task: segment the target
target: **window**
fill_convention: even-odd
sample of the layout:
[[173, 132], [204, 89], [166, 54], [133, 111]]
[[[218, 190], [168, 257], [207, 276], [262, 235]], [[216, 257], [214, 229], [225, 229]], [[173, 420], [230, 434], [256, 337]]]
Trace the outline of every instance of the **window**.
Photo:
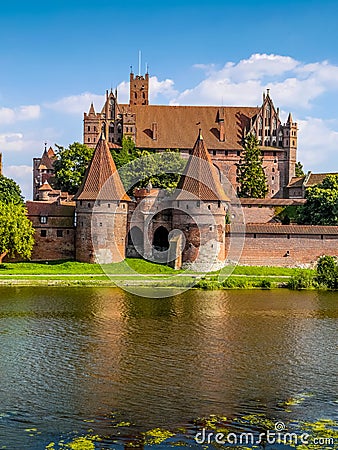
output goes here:
[[241, 152], [239, 151], [237, 151], [237, 156], [240, 156]]
[[196, 206], [199, 207], [200, 207], [200, 203], [199, 199], [196, 203]]
[[272, 176], [272, 180], [273, 182], [275, 178], [273, 177], [275, 176]]
[[213, 231], [213, 226], [211, 224], [209, 227], [209, 231]]
[[90, 126], [88, 126], [88, 131], [90, 131]]
[[107, 207], [108, 205], [108, 208], [110, 208], [110, 204], [108, 203]]
[[40, 216], [40, 223], [42, 224], [46, 224], [47, 222], [47, 216]]
[[228, 151], [226, 149], [224, 152], [225, 157], [226, 156], [228, 156]]
[[80, 206], [82, 206], [82, 200], [80, 200]]
[[57, 237], [63, 237], [63, 230], [57, 230]]
[[213, 150], [213, 156], [215, 156], [217, 152], [215, 151], [217, 150]]
[[46, 237], [47, 235], [47, 230], [44, 229], [40, 231], [40, 236], [42, 237]]
[[275, 168], [273, 166], [272, 171], [273, 172], [275, 172]]
[[88, 143], [90, 143], [90, 138], [88, 136]]
[[277, 154], [274, 150], [273, 155], [275, 158]]
[[88, 202], [88, 208], [92, 207], [91, 206], [90, 202], [89, 204]]

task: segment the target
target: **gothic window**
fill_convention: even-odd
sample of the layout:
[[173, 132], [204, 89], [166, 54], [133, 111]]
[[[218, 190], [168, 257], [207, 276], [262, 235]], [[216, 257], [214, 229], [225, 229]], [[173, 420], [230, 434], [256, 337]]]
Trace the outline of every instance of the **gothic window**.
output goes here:
[[261, 115], [258, 120], [259, 136], [263, 136], [262, 135], [263, 121]]
[[268, 125], [270, 121], [271, 113], [271, 109], [269, 103], [266, 107], [265, 114], [265, 125]]
[[46, 224], [47, 222], [47, 216], [40, 216], [40, 223], [42, 224]]
[[88, 136], [88, 144], [90, 142], [90, 138]]
[[118, 133], [120, 134], [122, 130], [122, 128], [121, 124], [118, 124], [117, 129]]

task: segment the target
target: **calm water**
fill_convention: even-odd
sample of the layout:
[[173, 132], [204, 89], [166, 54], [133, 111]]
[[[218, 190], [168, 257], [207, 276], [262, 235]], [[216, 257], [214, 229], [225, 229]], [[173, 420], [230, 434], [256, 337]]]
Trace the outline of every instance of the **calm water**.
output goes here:
[[[338, 393], [337, 378], [338, 294], [330, 293], [275, 291], [190, 291], [180, 296], [162, 299], [139, 298], [116, 288], [0, 288], [0, 449], [43, 449], [51, 442], [68, 441], [89, 431], [104, 438], [95, 448], [123, 448], [123, 442], [134, 438], [144, 431], [157, 427], [173, 430], [183, 427], [187, 436], [195, 431], [193, 420], [216, 413], [231, 418], [250, 414], [263, 413], [276, 420], [315, 420], [326, 417], [337, 420]], [[280, 405], [290, 397], [305, 396], [304, 400], [287, 411]], [[120, 422], [129, 422], [131, 426], [122, 426]]]

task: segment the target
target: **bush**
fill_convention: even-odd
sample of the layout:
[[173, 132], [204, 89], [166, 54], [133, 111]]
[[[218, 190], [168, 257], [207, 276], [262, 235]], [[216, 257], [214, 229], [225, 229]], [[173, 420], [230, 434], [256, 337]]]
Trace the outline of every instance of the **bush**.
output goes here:
[[314, 277], [313, 273], [305, 271], [300, 271], [299, 269], [289, 280], [287, 286], [290, 289], [295, 290], [308, 289], [312, 287], [314, 287]]
[[259, 283], [259, 287], [263, 288], [264, 289], [271, 289], [271, 281], [266, 279], [264, 279]]
[[334, 290], [338, 289], [338, 270], [337, 259], [334, 257], [326, 255], [319, 258], [316, 270], [317, 270], [316, 281], [321, 285]]

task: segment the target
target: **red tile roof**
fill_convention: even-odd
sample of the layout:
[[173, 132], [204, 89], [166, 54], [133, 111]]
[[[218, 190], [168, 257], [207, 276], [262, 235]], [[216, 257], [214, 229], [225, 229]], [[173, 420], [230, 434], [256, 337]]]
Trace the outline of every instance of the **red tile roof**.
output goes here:
[[306, 203], [306, 199], [291, 199], [269, 198], [259, 199], [255, 198], [240, 198], [239, 200], [243, 206], [288, 206], [290, 205], [295, 206], [302, 205]]
[[28, 216], [70, 216], [74, 215], [75, 206], [73, 202], [68, 205], [64, 205], [66, 204], [59, 205], [57, 201], [50, 202], [42, 201], [26, 201], [26, 207], [28, 212]]
[[52, 156], [50, 157], [46, 149], [43, 154], [40, 162], [39, 169], [45, 169], [52, 170], [55, 157], [56, 156]]
[[[246, 224], [245, 228], [247, 234], [274, 234], [279, 235], [283, 234], [318, 235], [338, 235], [338, 226], [327, 226], [305, 225], [293, 225], [271, 224]], [[230, 226], [231, 232], [235, 232], [243, 233], [243, 225], [238, 225], [234, 224]]]
[[[178, 106], [156, 105], [143, 105], [137, 106], [120, 105], [123, 112], [129, 111], [136, 114], [136, 144], [137, 148], [174, 149], [178, 148], [185, 149], [190, 149], [196, 135], [196, 124], [200, 123], [199, 127], [203, 129], [207, 148], [211, 149], [231, 149], [242, 150], [242, 141], [244, 128], [250, 129], [250, 119], [255, 117], [259, 111], [259, 107], [233, 107], [203, 106]], [[224, 114], [225, 141], [221, 142], [219, 138], [219, 116]], [[157, 123], [157, 139], [153, 139], [152, 128], [153, 123]]]
[[311, 172], [306, 183], [306, 187], [314, 186], [319, 184], [323, 182], [324, 179], [329, 175], [338, 175], [338, 173], [313, 173]]
[[220, 200], [225, 201], [229, 201], [229, 199], [226, 195], [219, 179], [219, 176], [215, 167], [212, 163], [210, 155], [201, 134], [199, 134], [191, 154], [186, 165], [184, 172], [179, 181], [177, 188], [178, 192], [174, 197], [178, 200], [190, 200], [198, 198], [207, 201], [216, 201]]
[[118, 200], [130, 201], [130, 199], [126, 193], [123, 186], [112, 157], [106, 140], [100, 138], [95, 149], [92, 159], [87, 169], [81, 186], [74, 197], [74, 200], [94, 200], [98, 199], [103, 200]]

